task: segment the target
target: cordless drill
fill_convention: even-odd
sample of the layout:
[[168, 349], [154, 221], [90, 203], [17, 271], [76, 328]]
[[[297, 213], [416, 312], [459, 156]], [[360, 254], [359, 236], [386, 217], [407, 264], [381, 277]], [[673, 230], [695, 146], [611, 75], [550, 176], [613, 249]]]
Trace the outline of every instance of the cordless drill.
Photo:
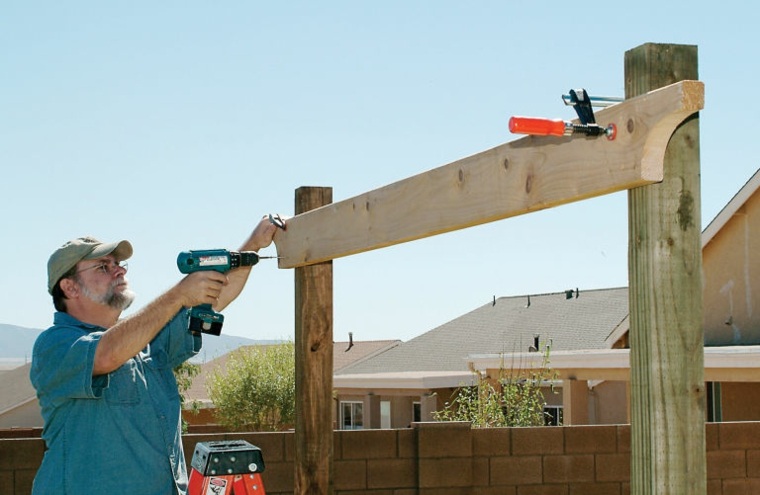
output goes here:
[[[180, 273], [187, 274], [199, 271], [214, 271], [225, 273], [237, 267], [256, 265], [260, 259], [277, 257], [265, 256], [260, 256], [254, 251], [247, 251], [237, 252], [224, 249], [213, 249], [209, 250], [194, 250], [181, 252], [178, 257], [177, 263]], [[215, 312], [210, 304], [202, 304], [191, 308], [190, 325], [189, 329], [193, 334], [204, 333], [218, 336], [221, 332], [224, 319], [223, 315]]]

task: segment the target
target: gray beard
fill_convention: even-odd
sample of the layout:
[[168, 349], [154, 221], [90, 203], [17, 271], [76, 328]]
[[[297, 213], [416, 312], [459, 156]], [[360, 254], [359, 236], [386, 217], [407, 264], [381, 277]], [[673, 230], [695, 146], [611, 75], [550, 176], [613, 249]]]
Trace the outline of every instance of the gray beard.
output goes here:
[[114, 287], [119, 282], [114, 281], [109, 287], [107, 291], [103, 294], [95, 294], [91, 291], [83, 284], [79, 283], [79, 285], [83, 295], [92, 301], [97, 303], [106, 305], [114, 309], [123, 311], [129, 308], [134, 300], [136, 295], [134, 292], [128, 289], [124, 290], [121, 294], [115, 294]]

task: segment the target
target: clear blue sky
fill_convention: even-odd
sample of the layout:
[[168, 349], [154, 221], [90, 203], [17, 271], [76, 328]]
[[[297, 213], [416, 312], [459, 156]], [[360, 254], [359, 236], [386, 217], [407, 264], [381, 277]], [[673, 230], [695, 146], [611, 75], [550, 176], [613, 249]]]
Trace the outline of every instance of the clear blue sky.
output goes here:
[[[693, 2], [581, 2], [435, 1], [213, 2], [188, 0], [179, 2], [7, 1], [0, 8], [0, 162], [2, 173], [0, 322], [37, 328], [49, 326], [53, 310], [46, 288], [46, 263], [50, 253], [67, 240], [89, 233], [105, 240], [130, 239], [136, 250], [128, 273], [139, 307], [179, 280], [175, 257], [180, 250], [238, 246], [263, 213], [293, 214], [294, 190], [301, 186], [331, 186], [336, 202], [518, 138], [506, 129], [511, 114], [574, 118], [574, 112], [559, 99], [568, 89], [584, 87], [593, 95], [622, 97], [624, 52], [647, 42], [691, 44], [699, 47], [699, 73], [706, 86], [706, 104], [701, 116], [702, 220], [705, 227], [760, 166], [754, 147], [760, 103], [754, 83], [760, 79], [758, 11], [750, 2], [730, 0], [708, 8]], [[334, 261], [335, 339], [409, 339], [501, 296], [627, 286], [627, 194], [613, 195]], [[280, 270], [272, 260], [258, 264], [243, 295], [226, 312], [225, 333], [259, 339], [293, 337], [293, 270]]]

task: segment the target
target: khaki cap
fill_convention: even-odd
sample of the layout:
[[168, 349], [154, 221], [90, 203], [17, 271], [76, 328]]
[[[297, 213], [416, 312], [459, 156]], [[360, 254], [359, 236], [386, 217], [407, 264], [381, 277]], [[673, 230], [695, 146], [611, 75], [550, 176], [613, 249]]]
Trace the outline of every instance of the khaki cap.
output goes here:
[[59, 280], [80, 261], [100, 258], [112, 253], [117, 262], [125, 260], [131, 257], [133, 253], [132, 245], [126, 240], [113, 243], [104, 243], [90, 236], [75, 239], [66, 243], [53, 253], [48, 262], [48, 291], [52, 294], [53, 289]]

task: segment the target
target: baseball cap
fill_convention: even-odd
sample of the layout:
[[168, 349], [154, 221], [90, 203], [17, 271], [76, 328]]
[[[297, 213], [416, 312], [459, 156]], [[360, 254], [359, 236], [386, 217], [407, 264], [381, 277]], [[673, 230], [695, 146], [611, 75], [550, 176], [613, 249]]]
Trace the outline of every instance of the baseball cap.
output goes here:
[[48, 262], [48, 290], [51, 294], [57, 282], [80, 261], [100, 258], [112, 253], [118, 263], [131, 257], [133, 253], [132, 245], [127, 240], [111, 243], [104, 243], [94, 237], [86, 236], [67, 242], [53, 253]]

